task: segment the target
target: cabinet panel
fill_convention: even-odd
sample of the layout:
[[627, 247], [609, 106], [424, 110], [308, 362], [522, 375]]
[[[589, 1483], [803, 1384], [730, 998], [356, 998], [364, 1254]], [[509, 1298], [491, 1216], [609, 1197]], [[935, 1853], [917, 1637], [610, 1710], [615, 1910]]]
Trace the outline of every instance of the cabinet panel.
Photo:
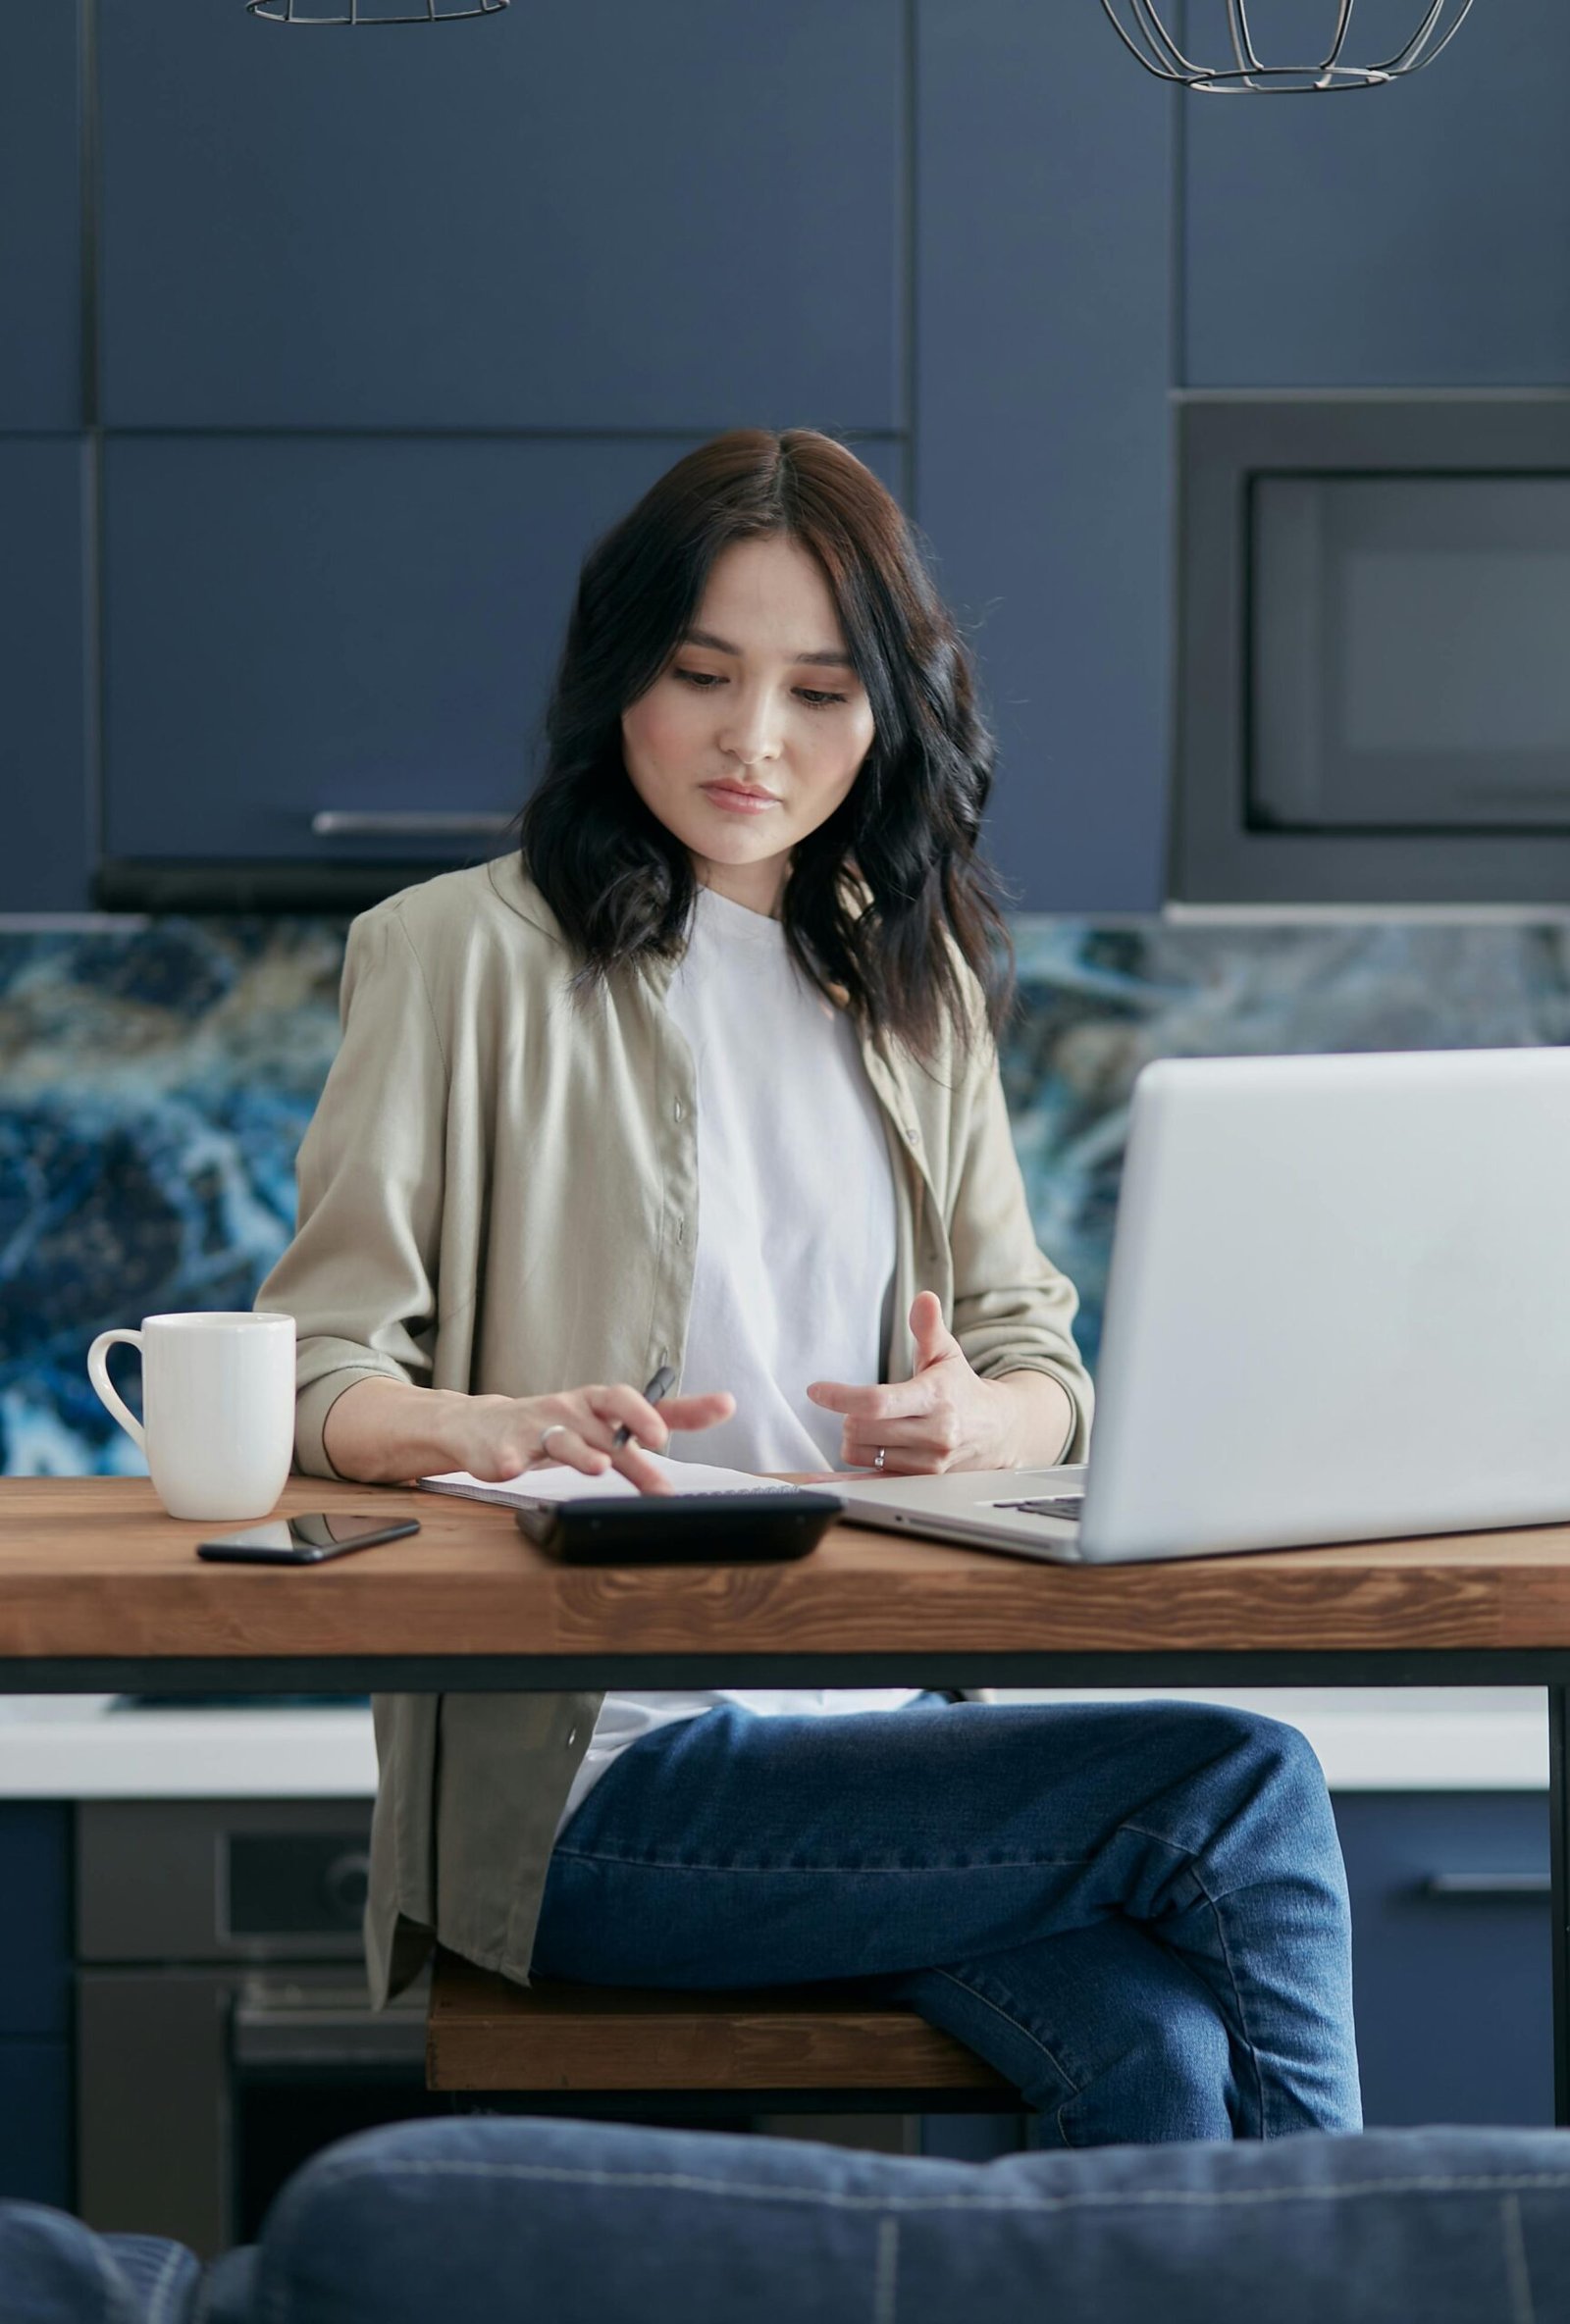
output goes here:
[[78, 136], [78, 8], [68, 0], [34, 0], [34, 4], [5, 10], [4, 70], [0, 72], [0, 313], [5, 320], [0, 341], [0, 430], [74, 430], [82, 424], [80, 308], [80, 158]]
[[[312, 836], [312, 814], [332, 810], [515, 811], [529, 787], [534, 745], [583, 552], [686, 447], [680, 441], [150, 437], [108, 441], [105, 483], [105, 682], [106, 851], [116, 858], [341, 860], [442, 855], [440, 845]], [[887, 476], [897, 464], [893, 445], [856, 447]], [[486, 853], [486, 842], [464, 837], [445, 847], [448, 860]]]
[[917, 10], [917, 513], [939, 555], [939, 583], [972, 630], [1001, 749], [989, 842], [1027, 909], [1151, 909], [1161, 901], [1166, 777], [1169, 261], [1173, 99], [1126, 58], [1098, 8], [1044, 8], [1038, 0], [921, 0]]
[[493, 21], [348, 35], [281, 29], [213, 0], [105, 9], [101, 44], [105, 409], [109, 426], [667, 429], [705, 433], [735, 424], [898, 427], [896, 273], [902, 20], [897, 0], [801, 0], [783, 11], [706, 0], [554, 9], [521, 5]]
[[1467, 1889], [1467, 1877], [1548, 1873], [1547, 1804], [1544, 1794], [1361, 1794], [1337, 1796], [1335, 1806], [1352, 1901], [1355, 2002], [1366, 2119], [1371, 2126], [1391, 2127], [1438, 2122], [1530, 2126], [1553, 2121], [1550, 1919], [1547, 1894]]
[[90, 470], [87, 448], [73, 437], [0, 437], [0, 797], [6, 801], [6, 846], [0, 850], [0, 911], [78, 910], [85, 903], [89, 854], [86, 675], [84, 620], [84, 514]]
[[[20, 2036], [64, 2037], [71, 2018], [72, 1941], [70, 1902], [70, 1809], [43, 1803], [0, 1802], [0, 1892], [9, 1902], [0, 1922], [0, 2040]], [[0, 2100], [0, 2119], [7, 2110]]]
[[[1570, 85], [1570, 15], [1559, 0], [1510, 0], [1509, 7], [1476, 11], [1433, 68], [1391, 88], [1278, 103], [1190, 100], [1186, 111], [1184, 209], [1186, 381], [1195, 386], [1539, 385], [1570, 382], [1570, 143], [1565, 134], [1565, 88]], [[1408, 37], [1417, 13], [1412, 0], [1360, 0], [1356, 35], [1360, 49]]]
[[68, 2042], [0, 2039], [0, 2198], [26, 2200], [67, 2209], [73, 2202], [71, 2052]]

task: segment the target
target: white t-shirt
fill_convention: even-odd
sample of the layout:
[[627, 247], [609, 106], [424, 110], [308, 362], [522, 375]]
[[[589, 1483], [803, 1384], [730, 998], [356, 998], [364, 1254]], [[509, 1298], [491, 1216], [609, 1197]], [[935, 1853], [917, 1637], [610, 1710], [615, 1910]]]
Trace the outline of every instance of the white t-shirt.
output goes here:
[[[896, 1216], [889, 1149], [853, 1027], [796, 969], [780, 923], [700, 888], [687, 951], [671, 981], [665, 1006], [692, 1050], [696, 1069], [699, 1215], [692, 1311], [680, 1380], [683, 1394], [727, 1388], [737, 1399], [733, 1419], [702, 1433], [674, 1435], [671, 1456], [759, 1472], [832, 1469], [839, 1461], [843, 1420], [807, 1400], [806, 1386], [815, 1378], [866, 1383], [879, 1379], [893, 1281]], [[728, 1703], [758, 1715], [826, 1715], [902, 1706], [917, 1689], [694, 1691], [606, 1697], [562, 1815], [559, 1832], [617, 1754], [651, 1730]]]

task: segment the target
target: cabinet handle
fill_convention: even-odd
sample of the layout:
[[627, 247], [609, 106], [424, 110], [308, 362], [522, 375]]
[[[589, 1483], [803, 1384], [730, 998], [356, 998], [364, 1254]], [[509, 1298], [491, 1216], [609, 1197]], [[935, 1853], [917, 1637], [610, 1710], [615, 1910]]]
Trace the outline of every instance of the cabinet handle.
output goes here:
[[511, 813], [477, 811], [365, 810], [318, 810], [311, 815], [310, 828], [314, 836], [329, 837], [369, 836], [439, 836], [493, 835], [505, 831], [515, 819]]
[[412, 2006], [402, 1997], [383, 2013], [372, 2012], [368, 1997], [359, 2001], [338, 1985], [315, 1991], [308, 1983], [293, 1985], [260, 1981], [244, 1985], [236, 1994], [231, 2020], [230, 2047], [233, 2060], [241, 2067], [306, 2066], [315, 2069], [407, 2063], [424, 2055], [426, 2011], [422, 2001]]
[[1550, 1894], [1550, 1875], [1546, 1872], [1436, 1872], [1419, 1884], [1422, 1893], [1435, 1897], [1465, 1896], [1518, 1897]]

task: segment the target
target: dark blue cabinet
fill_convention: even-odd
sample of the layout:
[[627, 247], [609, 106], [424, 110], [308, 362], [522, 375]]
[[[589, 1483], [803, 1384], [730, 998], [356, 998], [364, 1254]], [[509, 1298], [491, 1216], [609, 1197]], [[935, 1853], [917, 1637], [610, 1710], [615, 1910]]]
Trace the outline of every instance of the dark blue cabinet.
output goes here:
[[[1198, 387], [1556, 385], [1570, 381], [1570, 143], [1564, 123], [1570, 75], [1570, 14], [1559, 0], [1509, 0], [1509, 6], [1477, 10], [1433, 69], [1390, 88], [1317, 101], [1190, 100], [1186, 114], [1183, 224], [1185, 342], [1180, 378]], [[1360, 42], [1411, 28], [1417, 9], [1358, 8]]]
[[70, 2025], [72, 1944], [70, 1872], [70, 1810], [51, 1804], [4, 1801], [0, 1806], [0, 1891], [7, 1907], [0, 1915], [0, 2037], [65, 2038]]
[[63, 2042], [0, 2037], [0, 2197], [71, 2207], [73, 2183], [72, 2087], [69, 2045]]
[[112, 427], [490, 428], [707, 432], [744, 423], [883, 430], [899, 427], [901, 10], [898, 0], [797, 0], [782, 10], [707, 0], [605, 8], [518, 6], [490, 23], [355, 37], [283, 30], [212, 0], [105, 8], [100, 41], [105, 422]]
[[3, 29], [4, 63], [0, 73], [0, 430], [71, 430], [82, 424], [81, 340], [81, 167], [78, 137], [78, 8], [69, 0], [33, 0], [6, 10]]
[[70, 2036], [73, 1980], [70, 1877], [71, 1810], [54, 1804], [0, 1803], [0, 2195], [68, 2206], [72, 2198], [72, 2057]]
[[[1171, 387], [1570, 385], [1569, 12], [1556, 0], [1479, 10], [1433, 71], [1388, 90], [1290, 103], [1176, 97], [1136, 70], [1092, 0], [804, 0], [782, 11], [706, 0], [512, 8], [488, 23], [353, 36], [259, 24], [238, 0], [32, 0], [8, 23], [0, 107], [0, 522], [14, 541], [0, 664], [0, 755], [25, 824], [0, 872], [0, 909], [79, 905], [102, 795], [110, 868], [125, 861], [335, 862], [347, 849], [310, 837], [318, 811], [513, 805], [572, 568], [588, 534], [682, 444], [738, 422], [822, 425], [872, 442], [903, 481], [977, 649], [1001, 749], [989, 841], [1022, 907], [1091, 915], [1155, 909], [1165, 893], [1172, 559]], [[102, 596], [90, 494], [36, 443], [108, 429]], [[1410, 26], [1411, 0], [1359, 0], [1359, 39]], [[96, 733], [98, 645], [107, 670], [107, 762], [84, 764]], [[213, 500], [200, 506], [191, 481], [211, 455]]]
[[[1366, 2120], [1387, 2127], [1438, 2122], [1546, 2126], [1553, 2118], [1547, 1802], [1544, 1794], [1340, 1794], [1334, 1802], [1352, 1901], [1355, 2000]], [[1544, 1884], [1538, 1892], [1516, 1886], [1524, 1876]]]
[[85, 905], [89, 853], [88, 693], [83, 557], [90, 481], [90, 453], [80, 439], [68, 437], [0, 436], [0, 797], [4, 801], [6, 844], [0, 851], [0, 910], [26, 912], [78, 909]]
[[1167, 754], [1169, 259], [1174, 100], [1126, 58], [1098, 8], [1042, 5], [1042, 0], [918, 0], [916, 509], [939, 555], [941, 584], [972, 629], [1002, 753], [989, 840], [1028, 909], [1151, 909], [1161, 901]]
[[[105, 449], [105, 847], [111, 858], [339, 860], [489, 852], [485, 840], [460, 836], [446, 846], [314, 834], [315, 815], [393, 811], [512, 814], [529, 789], [534, 745], [583, 551], [685, 447], [679, 440], [548, 440], [494, 438], [212, 437], [111, 438]], [[887, 474], [896, 466], [894, 445], [859, 447]]]

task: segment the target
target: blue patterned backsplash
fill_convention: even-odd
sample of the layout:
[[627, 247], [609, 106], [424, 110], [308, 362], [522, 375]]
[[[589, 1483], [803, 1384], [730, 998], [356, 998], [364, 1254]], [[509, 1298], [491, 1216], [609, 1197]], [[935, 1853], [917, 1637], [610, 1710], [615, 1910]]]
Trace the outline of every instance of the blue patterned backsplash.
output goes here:
[[[87, 1386], [84, 1351], [98, 1330], [165, 1310], [246, 1307], [292, 1226], [294, 1154], [335, 1049], [343, 923], [315, 919], [173, 920], [0, 934], [0, 1470], [13, 1474], [138, 1472], [142, 1463]], [[1559, 926], [1391, 923], [1178, 928], [1153, 920], [1099, 927], [1073, 920], [1020, 922], [1020, 1006], [1004, 1046], [1005, 1084], [1040, 1243], [1081, 1289], [1080, 1344], [1094, 1364], [1132, 1077], [1159, 1056], [1530, 1045], [1570, 1041], [1570, 930]]]

